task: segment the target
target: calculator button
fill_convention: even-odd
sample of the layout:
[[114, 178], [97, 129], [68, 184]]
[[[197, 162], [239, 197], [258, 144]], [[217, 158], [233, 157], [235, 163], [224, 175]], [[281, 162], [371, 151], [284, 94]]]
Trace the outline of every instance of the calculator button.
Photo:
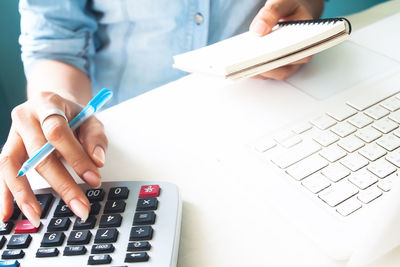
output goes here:
[[84, 245], [89, 243], [91, 238], [91, 232], [87, 230], [83, 230], [81, 231], [71, 231], [67, 243], [69, 245]]
[[5, 267], [19, 267], [20, 265], [18, 261], [16, 260], [8, 260], [4, 261], [0, 261], [0, 266]]
[[23, 250], [5, 250], [2, 255], [2, 259], [19, 259], [23, 258], [25, 254]]
[[74, 215], [73, 213], [68, 206], [64, 203], [65, 204], [60, 203], [56, 208], [54, 213], [54, 217], [70, 217]]
[[1, 236], [0, 239], [0, 249], [2, 249], [5, 244], [7, 240], [4, 236]]
[[145, 241], [138, 241], [136, 242], [132, 242], [128, 244], [127, 252], [128, 251], [145, 251], [150, 250], [151, 246], [151, 244], [149, 242]]
[[36, 195], [35, 195], [40, 205], [41, 209], [41, 218], [45, 218], [47, 214], [51, 204], [54, 198], [55, 197], [51, 194], [38, 194]]
[[96, 221], [96, 217], [94, 216], [89, 216], [86, 221], [81, 220], [83, 219], [77, 218], [76, 219], [73, 228], [73, 230], [85, 230], [92, 229], [95, 227]]
[[100, 203], [98, 202], [93, 202], [92, 204], [91, 202], [90, 215], [98, 215], [100, 211], [101, 207]]
[[136, 252], [134, 253], [127, 253], [126, 255], [125, 262], [144, 262], [149, 260], [149, 256], [148, 256], [147, 252]]
[[151, 210], [156, 210], [158, 206], [158, 202], [157, 198], [143, 198], [138, 200], [136, 210], [140, 211]]
[[122, 216], [119, 214], [113, 214], [111, 215], [102, 215], [100, 221], [99, 227], [102, 228], [120, 227], [122, 220]]
[[159, 185], [147, 185], [145, 186], [141, 186], [141, 188], [139, 194], [139, 198], [146, 198], [155, 197], [159, 196], [160, 190], [160, 189]]
[[134, 216], [133, 226], [134, 225], [143, 225], [154, 224], [156, 215], [155, 214], [153, 211], [148, 211], [150, 212], [136, 212]]
[[103, 200], [105, 195], [105, 191], [102, 189], [90, 189], [86, 191], [86, 195], [89, 201], [92, 202], [96, 202], [101, 201]]
[[143, 226], [141, 227], [132, 227], [130, 234], [130, 241], [149, 240], [151, 239], [153, 234], [153, 230], [151, 226]]
[[49, 223], [47, 229], [49, 232], [58, 231], [67, 231], [71, 223], [71, 220], [68, 218], [52, 218]]
[[93, 255], [95, 256], [90, 256], [88, 261], [88, 265], [95, 265], [106, 264], [110, 264], [112, 259], [110, 255]]
[[95, 240], [94, 242], [97, 243], [115, 243], [118, 237], [118, 233], [119, 233], [117, 229], [112, 228], [110, 229], [98, 229], [96, 233]]
[[39, 248], [36, 253], [36, 257], [40, 258], [47, 257], [54, 257], [58, 256], [59, 252], [60, 251], [56, 248]]
[[87, 250], [85, 246], [66, 246], [63, 252], [64, 257], [65, 256], [73, 256], [82, 255], [86, 254]]
[[32, 239], [32, 237], [28, 234], [23, 234], [19, 235], [12, 235], [7, 245], [7, 249], [11, 249], [26, 248], [29, 246]]
[[11, 230], [13, 229], [14, 223], [10, 221], [6, 222], [5, 221], [1, 227], [0, 225], [0, 235], [6, 235], [10, 234]]
[[41, 242], [41, 246], [44, 247], [50, 247], [61, 246], [63, 243], [65, 239], [65, 234], [62, 232], [55, 232], [53, 233], [45, 233]]
[[33, 233], [35, 233], [39, 230], [38, 229], [40, 226], [37, 228], [31, 224], [29, 220], [19, 220], [17, 224], [14, 231], [15, 231], [15, 234]]
[[93, 245], [91, 251], [92, 254], [97, 254], [110, 253], [114, 252], [115, 248], [113, 244], [96, 244], [98, 245]]
[[129, 189], [126, 187], [115, 187], [110, 189], [108, 197], [108, 200], [127, 199], [129, 195]]
[[104, 208], [104, 212], [102, 213], [106, 214], [115, 213], [119, 213], [124, 212], [126, 204], [125, 201], [121, 200], [109, 200], [111, 201], [107, 201]]

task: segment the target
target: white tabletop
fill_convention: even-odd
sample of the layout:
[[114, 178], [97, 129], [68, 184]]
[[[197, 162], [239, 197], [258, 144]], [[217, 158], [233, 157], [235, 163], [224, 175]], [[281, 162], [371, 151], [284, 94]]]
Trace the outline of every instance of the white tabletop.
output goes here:
[[[178, 265], [195, 267], [228, 266], [325, 266], [339, 267], [346, 264], [332, 261], [287, 220], [279, 215], [268, 203], [259, 189], [265, 185], [264, 181], [251, 179], [251, 169], [248, 177], [235, 174], [235, 166], [228, 166], [221, 156], [227, 147], [247, 141], [250, 136], [254, 137], [273, 128], [277, 124], [275, 112], [285, 113], [288, 122], [291, 115], [296, 116], [296, 112], [289, 107], [300, 97], [305, 104], [309, 98], [305, 94], [282, 83], [274, 81], [247, 80], [236, 83], [193, 75], [189, 76], [130, 100], [103, 112], [99, 117], [104, 123], [110, 143], [106, 165], [102, 170], [103, 180], [125, 180], [168, 181], [177, 184], [181, 191], [183, 202], [182, 231]], [[392, 1], [351, 17], [353, 27], [357, 29], [386, 16], [400, 11], [400, 1]], [[397, 266], [400, 261], [400, 250], [397, 250], [371, 266]], [[244, 109], [243, 102], [251, 102], [254, 108], [250, 111]], [[263, 103], [263, 97], [274, 103], [267, 107]], [[310, 106], [302, 108], [304, 113], [313, 108], [311, 99]], [[260, 99], [259, 90], [267, 90]]]
[[[274, 112], [296, 113], [288, 107], [299, 97], [306, 101], [307, 96], [280, 83], [271, 81], [247, 80], [233, 85], [231, 82], [191, 75], [180, 80], [159, 88], [105, 111], [100, 117], [105, 125], [110, 142], [106, 167], [101, 171], [105, 180], [156, 180], [169, 181], [178, 185], [181, 191], [183, 200], [183, 216], [181, 241], [179, 255], [179, 266], [308, 266], [345, 266], [345, 263], [332, 261], [288, 221], [277, 213], [268, 203], [255, 187], [263, 187], [264, 181], [256, 181], [234, 175], [234, 166], [226, 166], [220, 156], [225, 147], [247, 141], [247, 138], [274, 128]], [[386, 16], [400, 10], [400, 1], [392, 1], [351, 17], [353, 27], [357, 29]], [[395, 251], [371, 266], [396, 266], [400, 261], [400, 251]], [[266, 108], [262, 106], [262, 99], [257, 99], [259, 89], [270, 90], [268, 98], [276, 98], [276, 105]], [[254, 109], [249, 113], [241, 108], [241, 101], [254, 101]], [[288, 92], [277, 94], [276, 90]]]

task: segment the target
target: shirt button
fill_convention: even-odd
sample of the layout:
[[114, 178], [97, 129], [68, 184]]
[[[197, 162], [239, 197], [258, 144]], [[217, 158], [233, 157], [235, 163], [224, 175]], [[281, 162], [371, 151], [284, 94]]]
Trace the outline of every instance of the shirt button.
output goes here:
[[203, 22], [204, 18], [202, 14], [201, 13], [197, 13], [194, 17], [194, 19], [196, 23], [197, 24], [199, 25]]

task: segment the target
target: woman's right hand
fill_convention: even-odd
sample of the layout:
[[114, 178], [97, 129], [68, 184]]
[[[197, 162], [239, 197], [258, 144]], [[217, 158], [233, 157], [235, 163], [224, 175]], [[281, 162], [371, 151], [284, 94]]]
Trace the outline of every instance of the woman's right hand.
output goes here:
[[90, 211], [90, 204], [84, 193], [73, 179], [60, 160], [61, 155], [81, 178], [89, 185], [97, 188], [101, 183], [99, 168], [103, 166], [105, 161], [105, 153], [108, 144], [102, 123], [93, 116], [78, 128], [75, 133], [71, 131], [67, 121], [61, 116], [55, 114], [44, 118], [50, 110], [58, 109], [64, 112], [69, 121], [73, 118], [82, 110], [81, 106], [64, 98], [52, 92], [42, 92], [12, 110], [12, 126], [7, 140], [0, 155], [0, 219], [3, 223], [11, 217], [13, 210], [13, 200], [15, 200], [18, 206], [24, 214], [35, 227], [40, 226], [40, 219], [41, 209], [25, 176], [16, 178], [18, 172], [24, 162], [31, 157], [48, 141], [55, 147], [56, 151], [51, 154], [36, 167], [37, 171], [61, 197], [72, 211], [79, 217], [86, 220]]

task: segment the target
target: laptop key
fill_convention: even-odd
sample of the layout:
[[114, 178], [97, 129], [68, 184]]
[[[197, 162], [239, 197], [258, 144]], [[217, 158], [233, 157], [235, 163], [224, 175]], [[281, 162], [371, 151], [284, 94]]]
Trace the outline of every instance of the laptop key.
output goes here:
[[304, 187], [305, 187], [313, 193], [316, 194], [323, 190], [324, 189], [330, 186], [331, 183], [329, 181], [326, 177], [319, 173], [316, 173], [306, 178], [301, 182]]
[[380, 138], [376, 143], [380, 146], [389, 151], [392, 151], [400, 147], [400, 138], [399, 138], [392, 134], [388, 135], [386, 135]]
[[337, 123], [335, 119], [326, 115], [321, 115], [323, 116], [320, 116], [311, 120], [310, 119], [310, 123], [317, 127], [318, 128], [322, 130], [325, 130], [329, 128]]
[[360, 192], [357, 197], [359, 200], [366, 204], [376, 199], [382, 195], [382, 191], [375, 186], [374, 186]]
[[367, 168], [370, 171], [380, 178], [383, 178], [396, 171], [397, 169], [390, 163], [384, 159], [380, 159], [382, 160], [379, 160], [370, 164]]
[[331, 162], [334, 162], [342, 158], [348, 154], [341, 148], [335, 144], [335, 145], [330, 146], [321, 150], [319, 154], [326, 159]]
[[286, 172], [295, 179], [297, 180], [301, 180], [315, 172], [327, 166], [328, 165], [328, 161], [327, 161], [320, 156], [318, 155], [314, 155], [299, 162], [288, 168]]
[[387, 154], [386, 150], [379, 146], [373, 143], [374, 144], [369, 144], [359, 150], [359, 153], [366, 158], [371, 161], [374, 161], [382, 157]]
[[378, 131], [370, 126], [369, 126], [359, 130], [355, 133], [356, 136], [365, 142], [369, 143], [377, 139], [383, 135]]
[[357, 114], [357, 110], [347, 105], [343, 104], [341, 105], [334, 108], [336, 109], [327, 112], [328, 115], [332, 117], [338, 121], [342, 121], [356, 114]]
[[302, 142], [301, 143], [289, 149], [288, 149], [281, 153], [272, 157], [271, 161], [279, 167], [284, 169], [305, 158], [321, 150], [321, 146], [315, 142], [310, 140]]
[[347, 216], [354, 212], [362, 207], [362, 205], [358, 199], [354, 197], [347, 200], [341, 204], [337, 207], [336, 211], [343, 216]]
[[365, 189], [378, 181], [378, 177], [364, 169], [363, 170], [356, 172], [349, 176], [348, 180], [355, 185], [361, 189]]
[[351, 154], [347, 156], [340, 160], [340, 163], [346, 167], [350, 170], [354, 172], [360, 169], [365, 166], [369, 163], [367, 159], [358, 154]]
[[373, 123], [372, 126], [373, 127], [383, 133], [386, 134], [392, 131], [397, 128], [398, 128], [398, 124], [395, 122], [387, 118], [385, 118], [380, 120], [379, 120]]
[[348, 122], [354, 126], [360, 129], [365, 127], [373, 122], [373, 119], [372, 119], [364, 114], [363, 113], [359, 113], [348, 119]]
[[389, 114], [389, 111], [381, 106], [380, 105], [376, 105], [367, 109], [364, 113], [372, 118], [376, 120], [380, 119]]
[[396, 110], [400, 109], [400, 101], [399, 99], [395, 97], [391, 97], [381, 102], [380, 105], [389, 110], [392, 112], [396, 111]]
[[345, 181], [330, 187], [329, 187], [321, 192], [319, 195], [319, 199], [320, 198], [329, 205], [329, 206], [334, 207], [353, 196], [358, 193], [358, 191], [357, 187], [353, 185], [346, 181]]

